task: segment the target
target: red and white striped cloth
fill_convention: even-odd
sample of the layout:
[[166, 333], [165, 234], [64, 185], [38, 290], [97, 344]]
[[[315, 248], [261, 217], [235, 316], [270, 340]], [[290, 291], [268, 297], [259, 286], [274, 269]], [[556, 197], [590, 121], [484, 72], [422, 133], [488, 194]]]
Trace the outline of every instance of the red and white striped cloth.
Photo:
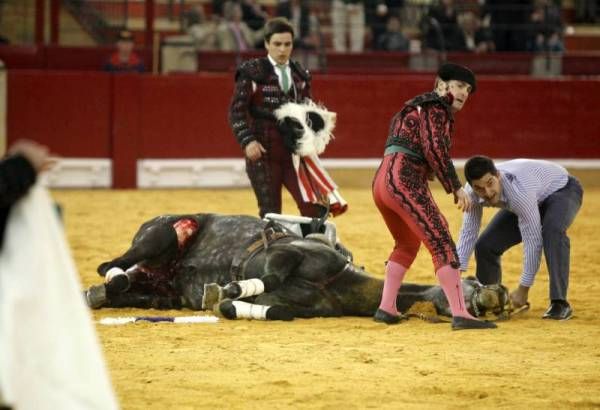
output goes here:
[[300, 189], [304, 201], [312, 203], [326, 204], [329, 203], [329, 211], [334, 217], [343, 214], [348, 209], [348, 205], [338, 191], [338, 187], [324, 168], [316, 154], [312, 154], [307, 156], [300, 156], [292, 154], [294, 167], [297, 175]]

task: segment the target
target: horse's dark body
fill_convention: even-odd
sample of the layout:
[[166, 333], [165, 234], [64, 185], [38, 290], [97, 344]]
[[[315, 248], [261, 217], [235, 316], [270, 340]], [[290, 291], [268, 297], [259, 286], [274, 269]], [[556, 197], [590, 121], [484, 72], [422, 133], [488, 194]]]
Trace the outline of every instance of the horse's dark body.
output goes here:
[[[280, 305], [289, 307], [295, 317], [344, 316], [372, 316], [378, 307], [384, 282], [368, 274], [331, 246], [320, 240], [302, 238], [294, 235], [284, 236], [261, 248], [250, 257], [239, 258], [248, 254], [248, 245], [260, 237], [262, 232], [269, 231], [267, 222], [251, 216], [229, 216], [213, 214], [160, 216], [144, 223], [133, 239], [132, 247], [122, 256], [100, 265], [98, 271], [102, 275], [115, 266], [125, 270], [136, 264], [146, 271], [169, 272], [165, 277], [169, 291], [162, 294], [152, 287], [140, 287], [134, 283], [128, 291], [110, 295], [103, 306], [110, 307], [157, 307], [162, 308], [185, 307], [196, 310], [202, 309], [202, 298], [205, 284], [216, 283], [223, 286], [235, 279], [264, 278], [269, 275], [276, 275], [282, 283], [275, 289], [257, 296], [252, 303], [271, 306]], [[447, 302], [440, 288], [436, 286], [405, 284], [401, 288], [397, 302], [400, 311], [405, 311], [417, 301], [431, 301], [440, 314], [449, 315]], [[186, 218], [192, 219], [198, 223], [199, 229], [183, 250], [178, 249], [177, 238], [173, 223]], [[232, 277], [232, 267], [242, 258], [238, 273], [241, 277]], [[470, 294], [467, 283], [465, 291], [467, 299]]]

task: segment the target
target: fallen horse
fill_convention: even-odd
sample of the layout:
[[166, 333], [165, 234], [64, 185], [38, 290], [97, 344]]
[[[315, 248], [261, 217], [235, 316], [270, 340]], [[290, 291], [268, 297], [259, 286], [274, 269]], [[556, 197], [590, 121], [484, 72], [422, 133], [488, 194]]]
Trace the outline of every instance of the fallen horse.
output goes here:
[[[278, 320], [298, 318], [352, 316], [372, 316], [378, 307], [383, 287], [383, 280], [374, 277], [352, 261], [351, 253], [335, 240], [335, 228], [329, 221], [325, 224], [316, 220], [295, 218], [289, 223], [279, 216], [266, 220], [244, 215], [193, 214], [187, 215], [163, 215], [144, 223], [135, 235], [130, 248], [123, 255], [99, 265], [98, 273], [106, 278], [103, 284], [92, 286], [84, 293], [91, 308], [114, 307], [135, 307], [139, 308], [213, 310], [228, 318], [248, 318]], [[471, 278], [462, 281], [466, 305], [472, 315], [481, 317], [489, 313], [500, 315], [506, 313], [509, 301], [507, 289], [501, 285], [483, 286]], [[397, 300], [398, 311], [407, 312], [418, 302], [430, 302], [439, 316], [451, 316], [447, 301], [440, 287], [406, 283], [400, 290]]]

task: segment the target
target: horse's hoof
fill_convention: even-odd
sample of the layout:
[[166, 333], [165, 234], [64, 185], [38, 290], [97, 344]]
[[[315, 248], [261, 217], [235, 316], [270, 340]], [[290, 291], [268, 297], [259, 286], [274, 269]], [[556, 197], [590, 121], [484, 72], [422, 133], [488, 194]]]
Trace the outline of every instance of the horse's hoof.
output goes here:
[[491, 322], [480, 320], [465, 318], [466, 317], [455, 316], [452, 320], [452, 330], [478, 329], [490, 329], [497, 328], [496, 324]]
[[406, 318], [405, 316], [400, 314], [398, 315], [393, 315], [381, 309], [377, 309], [373, 318], [374, 321], [389, 324], [387, 325], [397, 324]]
[[288, 307], [280, 305], [270, 306], [266, 313], [266, 319], [271, 320], [293, 321], [294, 317], [292, 311]]
[[[111, 268], [107, 273], [105, 277], [105, 283], [106, 291], [109, 295], [113, 295], [125, 292], [129, 289], [130, 285], [130, 281], [128, 275], [119, 268]], [[117, 273], [113, 273], [113, 269], [115, 269]]]
[[85, 293], [85, 298], [88, 306], [93, 309], [98, 309], [104, 305], [107, 300], [106, 289], [104, 285], [94, 285], [89, 288]]
[[215, 305], [219, 303], [223, 298], [223, 291], [222, 287], [215, 283], [211, 283], [209, 284], [204, 284], [204, 290], [202, 300], [202, 309], [205, 310], [210, 309]]
[[227, 299], [216, 305], [215, 304], [215, 309], [213, 309], [215, 313], [219, 314], [224, 317], [231, 320], [235, 320], [237, 318], [237, 314], [235, 306], [232, 300]]

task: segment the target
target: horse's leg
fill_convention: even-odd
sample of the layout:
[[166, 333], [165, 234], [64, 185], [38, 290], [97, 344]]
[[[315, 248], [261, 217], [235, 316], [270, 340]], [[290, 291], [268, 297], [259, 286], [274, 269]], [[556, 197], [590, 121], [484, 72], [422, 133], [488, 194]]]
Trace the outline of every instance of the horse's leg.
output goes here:
[[294, 316], [289, 308], [285, 306], [279, 305], [267, 306], [269, 305], [256, 304], [245, 302], [238, 300], [225, 299], [218, 304], [216, 308], [216, 313], [220, 314], [226, 318], [231, 320], [240, 319], [273, 320], [278, 320], [289, 321], [293, 320]]
[[202, 305], [202, 309], [212, 309], [213, 306], [224, 299], [241, 299], [253, 296], [259, 295], [265, 292], [272, 292], [279, 288], [283, 282], [296, 268], [301, 262], [304, 257], [304, 253], [296, 247], [286, 244], [284, 245], [276, 245], [268, 249], [265, 261], [264, 266], [256, 266], [253, 268], [259, 270], [259, 274], [264, 271], [264, 273], [261, 278], [256, 278], [239, 281], [233, 281], [223, 287], [213, 283], [204, 285]]
[[291, 311], [294, 317], [306, 318], [321, 317], [338, 317], [343, 315], [343, 311], [342, 307], [317, 288], [306, 282], [295, 283], [292, 281], [285, 284], [274, 292], [262, 294], [255, 299], [254, 303], [271, 306], [284, 306]]
[[162, 258], [167, 258], [176, 255], [178, 245], [177, 234], [175, 230], [171, 224], [161, 223], [152, 226], [147, 229], [136, 239], [132, 245], [123, 255], [112, 260], [103, 263], [98, 266], [97, 271], [101, 276], [105, 276], [110, 269], [115, 267], [125, 271], [139, 262], [147, 260], [158, 260]]

